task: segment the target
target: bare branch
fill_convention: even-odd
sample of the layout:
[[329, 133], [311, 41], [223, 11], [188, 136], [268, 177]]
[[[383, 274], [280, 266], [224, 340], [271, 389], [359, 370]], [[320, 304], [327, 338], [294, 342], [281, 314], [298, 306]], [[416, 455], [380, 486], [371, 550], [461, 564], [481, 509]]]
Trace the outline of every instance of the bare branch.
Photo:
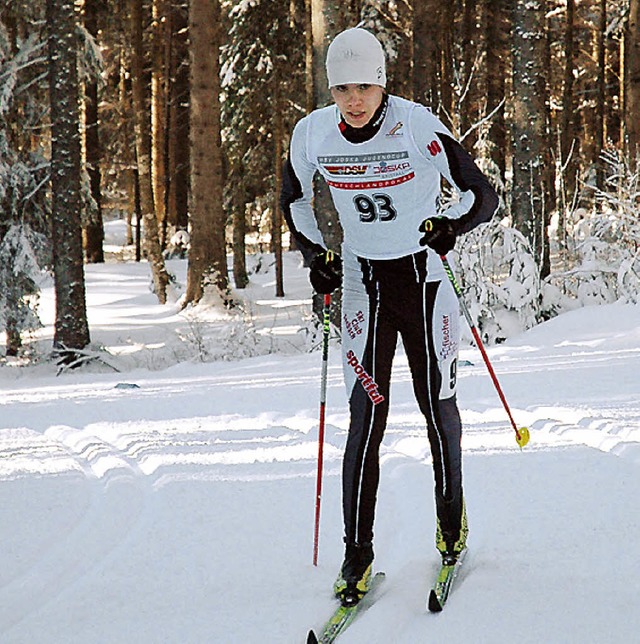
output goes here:
[[489, 114], [473, 125], [458, 139], [462, 142], [467, 136], [493, 118], [493, 117], [500, 109], [504, 105], [505, 99], [503, 98], [500, 102]]

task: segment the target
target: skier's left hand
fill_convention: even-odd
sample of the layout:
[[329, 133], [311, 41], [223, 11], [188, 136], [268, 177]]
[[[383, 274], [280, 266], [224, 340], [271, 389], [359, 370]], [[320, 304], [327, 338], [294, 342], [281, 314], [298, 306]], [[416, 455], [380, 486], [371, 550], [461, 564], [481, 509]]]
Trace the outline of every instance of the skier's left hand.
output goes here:
[[419, 243], [423, 246], [428, 246], [434, 250], [438, 255], [445, 255], [454, 248], [457, 236], [454, 224], [451, 219], [441, 216], [428, 218], [420, 225], [419, 230], [423, 235]]
[[342, 279], [342, 261], [339, 255], [332, 251], [328, 250], [318, 254], [311, 262], [309, 278], [312, 285], [316, 292], [320, 294], [329, 294], [340, 287]]

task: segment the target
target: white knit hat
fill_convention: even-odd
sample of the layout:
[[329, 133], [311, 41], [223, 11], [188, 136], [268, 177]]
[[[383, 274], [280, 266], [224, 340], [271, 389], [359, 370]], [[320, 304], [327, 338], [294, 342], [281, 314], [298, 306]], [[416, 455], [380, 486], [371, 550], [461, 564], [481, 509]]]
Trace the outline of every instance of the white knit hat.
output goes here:
[[327, 49], [326, 68], [329, 87], [350, 84], [368, 84], [386, 86], [385, 56], [382, 46], [374, 35], [362, 28], [351, 28], [338, 34]]

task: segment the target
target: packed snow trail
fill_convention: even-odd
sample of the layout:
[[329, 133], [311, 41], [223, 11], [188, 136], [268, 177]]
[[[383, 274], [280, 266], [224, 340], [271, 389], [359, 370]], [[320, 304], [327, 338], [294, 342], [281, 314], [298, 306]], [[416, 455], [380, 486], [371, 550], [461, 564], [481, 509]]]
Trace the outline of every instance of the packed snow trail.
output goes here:
[[[326, 446], [318, 568], [312, 567], [312, 549], [320, 353], [255, 357], [235, 362], [181, 363], [166, 369], [99, 373], [91, 368], [56, 376], [41, 367], [0, 373], [0, 495], [5, 517], [0, 527], [0, 643], [5, 644], [112, 644], [116, 642], [198, 644], [298, 643], [333, 610], [331, 586], [341, 560], [340, 466], [349, 419], [336, 346], [330, 352]], [[470, 524], [469, 555], [443, 614], [428, 615], [424, 604], [438, 562], [434, 544], [433, 480], [425, 429], [413, 397], [406, 360], [400, 351], [395, 367], [388, 429], [384, 440], [375, 543], [377, 568], [387, 572], [384, 597], [346, 632], [340, 644], [488, 643], [612, 643], [636, 641], [640, 626], [636, 600], [640, 593], [637, 493], [640, 483], [640, 405], [637, 386], [640, 367], [640, 307], [614, 305], [571, 312], [488, 351], [517, 422], [531, 428], [531, 443], [520, 451], [477, 350], [466, 348], [461, 353], [459, 397], [463, 421], [464, 478]], [[101, 298], [100, 288], [114, 286], [101, 269], [86, 268], [96, 301], [113, 301], [122, 315], [103, 327], [107, 338], [131, 337], [131, 344], [155, 339], [153, 320], [135, 325], [141, 292]], [[160, 307], [149, 312], [164, 320], [163, 339], [177, 323]], [[138, 384], [138, 389], [117, 389], [121, 382]]]
[[[29, 413], [39, 431], [10, 428], [1, 431], [5, 506], [12, 509], [13, 520], [3, 526], [3, 542], [14, 541], [13, 553], [41, 555], [3, 581], [3, 642], [260, 642], [267, 631], [274, 642], [297, 642], [332, 606], [329, 590], [343, 551], [340, 540], [339, 469], [346, 422], [338, 365], [332, 364], [330, 394], [335, 400], [328, 428], [319, 569], [310, 566], [315, 462], [315, 415], [313, 369], [316, 355], [301, 358], [258, 358], [234, 364], [188, 366], [176, 367], [158, 377], [137, 378], [140, 390], [116, 391], [117, 375], [102, 376], [80, 396], [77, 382], [62, 386], [53, 398], [46, 383], [36, 388], [46, 402], [46, 416], [39, 418], [32, 384], [6, 393], [17, 402], [4, 414], [24, 424]], [[640, 557], [628, 544], [638, 526], [634, 506], [640, 471], [634, 458], [622, 458], [578, 443], [612, 444], [619, 435], [637, 439], [638, 413], [625, 405], [597, 407], [598, 402], [559, 409], [558, 418], [532, 422], [535, 441], [521, 453], [499, 415], [499, 403], [485, 398], [483, 375], [470, 366], [464, 387], [479, 397], [465, 405], [465, 481], [471, 526], [470, 553], [456, 590], [442, 616], [427, 616], [423, 606], [436, 563], [430, 466], [424, 433], [412, 404], [405, 364], [399, 359], [393, 399], [398, 413], [392, 416], [385, 441], [376, 538], [377, 562], [387, 573], [386, 597], [345, 635], [343, 642], [414, 642], [426, 637], [454, 642], [631, 641], [640, 624], [632, 609], [639, 590]], [[18, 448], [31, 467], [7, 468]], [[47, 425], [47, 419], [71, 417], [76, 427]], [[262, 373], [265, 390], [245, 378], [248, 371]], [[77, 381], [96, 377], [74, 374]], [[513, 392], [512, 376], [504, 377]]]

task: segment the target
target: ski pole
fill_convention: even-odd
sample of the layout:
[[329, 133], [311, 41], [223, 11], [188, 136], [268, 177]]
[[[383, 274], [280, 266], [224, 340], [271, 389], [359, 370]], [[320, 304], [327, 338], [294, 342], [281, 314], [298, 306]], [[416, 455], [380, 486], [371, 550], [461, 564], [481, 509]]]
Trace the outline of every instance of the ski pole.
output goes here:
[[463, 295], [445, 255], [440, 255], [445, 271], [452, 285], [460, 303], [461, 308], [475, 340], [477, 346], [481, 353], [495, 387], [515, 432], [516, 443], [522, 448], [529, 442], [530, 434], [528, 427], [517, 427], [497, 378], [484, 347], [479, 334], [468, 309], [463, 299]]
[[315, 516], [315, 521], [313, 555], [313, 565], [317, 567], [318, 555], [319, 533], [323, 467], [323, 455], [325, 420], [326, 397], [330, 323], [331, 294], [324, 294], [323, 317], [322, 363], [321, 382], [319, 422], [318, 447], [318, 455], [316, 489]]

